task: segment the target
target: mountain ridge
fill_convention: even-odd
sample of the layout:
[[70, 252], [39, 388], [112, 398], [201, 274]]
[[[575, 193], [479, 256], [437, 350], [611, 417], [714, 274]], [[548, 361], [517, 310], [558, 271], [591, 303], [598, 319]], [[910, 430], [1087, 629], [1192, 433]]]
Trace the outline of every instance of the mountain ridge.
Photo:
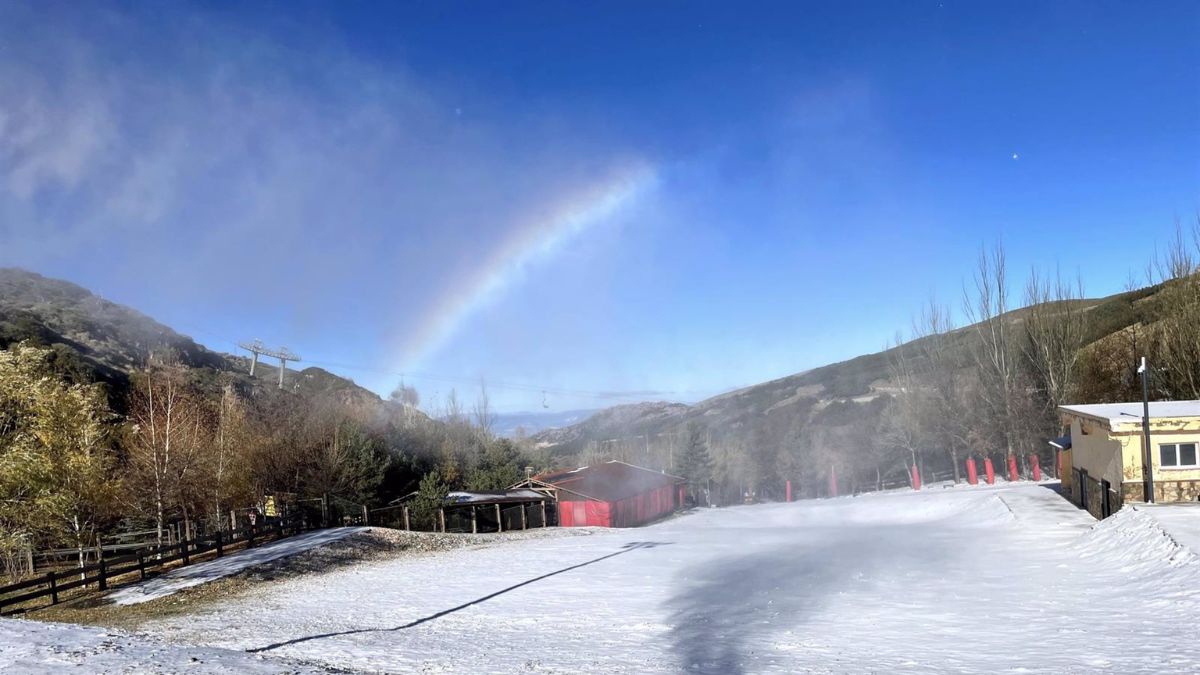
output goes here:
[[[19, 268], [0, 268], [0, 350], [23, 340], [55, 349], [60, 375], [77, 382], [99, 382], [107, 387], [111, 403], [118, 409], [122, 406], [134, 371], [146, 365], [152, 354], [166, 352], [203, 378], [225, 373], [246, 387], [265, 389], [275, 386], [279, 366], [259, 362], [254, 379], [249, 376], [250, 358], [212, 350], [134, 308], [108, 300], [77, 284]], [[335, 392], [342, 397], [382, 406], [385, 402], [378, 395], [348, 379], [316, 367], [308, 367], [300, 370], [288, 369], [291, 390]]]
[[[630, 420], [608, 412], [643, 405], [665, 405], [645, 403], [630, 404], [608, 408], [574, 426], [533, 434], [531, 441], [558, 454], [580, 453], [608, 439], [653, 436], [678, 436], [689, 422], [701, 421], [731, 442], [744, 447], [753, 443], [764, 419], [772, 417], [812, 417], [833, 403], [869, 404], [880, 397], [889, 397], [898, 390], [890, 380], [889, 361], [896, 353], [897, 347], [891, 347], [723, 393], [692, 404], [673, 403], [670, 413], [653, 419]], [[1154, 315], [1154, 308], [1146, 305], [1153, 302], [1162, 283], [1107, 296], [1070, 301], [1082, 305], [1089, 316], [1088, 333], [1083, 341], [1086, 348]], [[974, 339], [974, 324], [951, 329], [949, 336], [957, 344]], [[1000, 318], [1018, 325], [1031, 308], [1022, 307], [1007, 312]], [[771, 424], [792, 428], [796, 419]], [[919, 344], [922, 337], [906, 344]]]

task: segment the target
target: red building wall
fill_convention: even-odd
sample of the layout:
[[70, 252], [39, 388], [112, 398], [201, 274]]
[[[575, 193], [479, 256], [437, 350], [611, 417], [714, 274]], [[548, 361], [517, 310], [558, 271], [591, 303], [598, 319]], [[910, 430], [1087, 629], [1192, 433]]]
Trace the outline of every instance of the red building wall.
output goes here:
[[675, 511], [674, 491], [671, 486], [665, 486], [614, 502], [608, 502], [591, 500], [559, 501], [559, 525], [563, 527], [578, 526], [622, 527], [634, 527], [657, 519]]

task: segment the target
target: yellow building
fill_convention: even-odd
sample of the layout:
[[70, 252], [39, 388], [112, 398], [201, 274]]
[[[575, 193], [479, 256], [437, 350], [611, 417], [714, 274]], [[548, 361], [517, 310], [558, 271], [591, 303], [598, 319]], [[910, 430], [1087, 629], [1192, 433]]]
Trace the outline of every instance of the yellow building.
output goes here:
[[[1144, 501], [1145, 494], [1143, 472], [1144, 441], [1142, 424], [1143, 404], [1139, 402], [1060, 406], [1059, 410], [1064, 426], [1069, 428], [1069, 435], [1052, 443], [1063, 448], [1063, 473], [1063, 492], [1072, 500], [1099, 518], [1107, 517], [1129, 501]], [[1200, 495], [1200, 401], [1150, 402], [1150, 439], [1154, 498], [1156, 502], [1196, 501]]]

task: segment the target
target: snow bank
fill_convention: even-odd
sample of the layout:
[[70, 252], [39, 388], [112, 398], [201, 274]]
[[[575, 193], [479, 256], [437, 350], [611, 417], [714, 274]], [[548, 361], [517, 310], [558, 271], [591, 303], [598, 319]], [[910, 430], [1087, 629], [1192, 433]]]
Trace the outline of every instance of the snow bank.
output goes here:
[[1174, 503], [1170, 504], [1135, 504], [1128, 507], [1143, 513], [1154, 519], [1163, 530], [1173, 539], [1180, 544], [1189, 548], [1195, 553], [1200, 554], [1200, 503]]
[[340, 539], [365, 529], [360, 527], [344, 527], [316, 531], [294, 536], [251, 549], [245, 549], [220, 558], [175, 569], [156, 578], [116, 590], [107, 596], [112, 603], [119, 605], [131, 605], [166, 597], [186, 588], [192, 587], [239, 573], [250, 567], [299, 553]]
[[[1159, 520], [1140, 507], [1130, 505], [1098, 523], [1076, 543], [1082, 560], [1095, 559], [1096, 563], [1108, 566], [1115, 566], [1124, 573], [1131, 575], [1146, 575], [1161, 577], [1165, 569], [1184, 566], [1197, 567], [1197, 552], [1183, 545], [1164, 529]], [[1196, 516], [1200, 519], [1200, 511], [1195, 511]]]

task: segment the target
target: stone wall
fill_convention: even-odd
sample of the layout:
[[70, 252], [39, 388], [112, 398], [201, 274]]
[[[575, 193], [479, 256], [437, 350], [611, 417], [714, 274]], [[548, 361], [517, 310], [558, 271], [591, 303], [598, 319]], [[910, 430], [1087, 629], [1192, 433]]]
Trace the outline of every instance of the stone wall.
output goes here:
[[[1156, 480], [1154, 482], [1154, 495], [1156, 503], [1190, 502], [1200, 500], [1200, 480]], [[1123, 499], [1127, 501], [1144, 501], [1144, 492], [1143, 483], [1139, 482], [1127, 482], [1122, 485]]]
[[[1086, 479], [1087, 501], [1086, 509], [1089, 513], [1098, 520], [1104, 518], [1104, 487], [1102, 481], [1087, 475]], [[1123, 484], [1121, 493], [1110, 487], [1108, 493], [1110, 515], [1117, 512], [1128, 499], [1123, 489], [1130, 484]], [[1069, 500], [1077, 505], [1081, 505], [1082, 499], [1082, 487], [1077, 479], [1073, 489], [1068, 496]], [[1141, 493], [1139, 485], [1138, 498]]]

